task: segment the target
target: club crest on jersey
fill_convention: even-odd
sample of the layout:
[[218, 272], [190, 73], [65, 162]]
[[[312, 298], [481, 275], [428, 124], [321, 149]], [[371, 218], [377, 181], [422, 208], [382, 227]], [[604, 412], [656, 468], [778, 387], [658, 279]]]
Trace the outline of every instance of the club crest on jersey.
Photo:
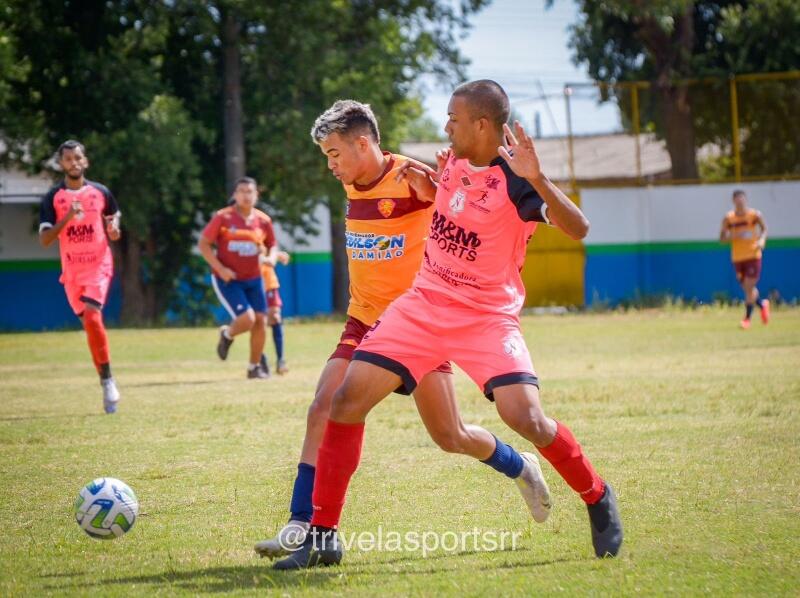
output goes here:
[[485, 179], [485, 183], [487, 187], [493, 190], [497, 190], [500, 183], [500, 179], [496, 177], [489, 173]]
[[466, 200], [466, 193], [462, 189], [458, 189], [451, 198], [449, 202], [449, 211], [450, 215], [455, 216], [459, 214], [464, 211]]
[[393, 212], [396, 205], [395, 200], [386, 198], [388, 199], [383, 199], [378, 202], [377, 206], [380, 213], [384, 218], [388, 218]]

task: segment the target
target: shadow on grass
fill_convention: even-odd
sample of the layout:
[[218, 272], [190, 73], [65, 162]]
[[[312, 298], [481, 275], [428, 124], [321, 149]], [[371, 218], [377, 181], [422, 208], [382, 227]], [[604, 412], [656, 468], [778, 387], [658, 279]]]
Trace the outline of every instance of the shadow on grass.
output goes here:
[[20, 416], [0, 417], [0, 421], [20, 421], [33, 420], [56, 419], [69, 419], [74, 420], [78, 418], [108, 417], [108, 415], [104, 413], [87, 413], [85, 414], [60, 414], [40, 415]]
[[156, 387], [173, 386], [196, 385], [205, 385], [218, 383], [226, 380], [221, 380], [219, 377], [214, 379], [206, 380], [169, 381], [157, 381], [133, 383], [126, 383], [121, 388], [143, 388]]
[[[269, 563], [255, 565], [215, 567], [186, 570], [170, 570], [160, 573], [104, 580], [92, 579], [81, 580], [82, 573], [64, 573], [42, 574], [41, 578], [64, 579], [64, 584], [51, 584], [44, 587], [48, 590], [59, 591], [97, 587], [149, 584], [160, 586], [174, 586], [179, 589], [192, 592], [225, 592], [255, 588], [274, 589], [323, 587], [332, 584], [343, 575], [352, 580], [361, 577], [388, 576], [394, 577], [408, 575], [421, 576], [456, 573], [467, 566], [472, 573], [483, 571], [506, 571], [547, 566], [560, 563], [583, 562], [592, 559], [563, 557], [539, 559], [525, 559], [520, 561], [499, 563], [493, 560], [485, 563], [459, 564], [455, 568], [447, 565], [445, 561], [469, 556], [486, 555], [486, 551], [467, 551], [455, 553], [439, 553], [422, 558], [419, 554], [404, 555], [384, 560], [376, 560], [338, 567], [330, 567], [300, 571], [281, 572], [272, 570]], [[420, 568], [397, 570], [396, 565], [405, 563], [416, 563]], [[528, 552], [523, 550], [494, 551], [490, 554], [502, 552], [513, 554]]]

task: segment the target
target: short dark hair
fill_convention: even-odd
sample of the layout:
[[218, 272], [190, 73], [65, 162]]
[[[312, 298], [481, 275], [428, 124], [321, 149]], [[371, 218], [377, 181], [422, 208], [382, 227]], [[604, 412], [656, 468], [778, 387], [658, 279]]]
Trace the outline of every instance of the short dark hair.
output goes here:
[[244, 184], [251, 184], [255, 186], [257, 191], [258, 189], [257, 180], [252, 177], [244, 176], [237, 179], [234, 184], [233, 190], [235, 191], [239, 185]]
[[732, 197], [743, 196], [747, 197], [746, 196], [746, 194], [744, 190], [742, 189], [735, 189], [733, 192]]
[[452, 95], [466, 98], [469, 104], [474, 121], [485, 117], [499, 129], [502, 129], [503, 124], [507, 123], [510, 116], [510, 103], [507, 94], [499, 84], [492, 80], [484, 79], [465, 83], [457, 87]]
[[84, 145], [80, 142], [71, 138], [70, 140], [65, 141], [58, 147], [57, 152], [59, 159], [63, 156], [63, 152], [66, 150], [73, 150], [79, 148], [83, 154], [86, 154]]
[[347, 99], [336, 101], [333, 105], [316, 119], [311, 131], [312, 140], [318, 144], [333, 133], [345, 136], [356, 134], [362, 134], [372, 138], [376, 143], [380, 143], [380, 135], [377, 120], [369, 104], [365, 104], [354, 100]]

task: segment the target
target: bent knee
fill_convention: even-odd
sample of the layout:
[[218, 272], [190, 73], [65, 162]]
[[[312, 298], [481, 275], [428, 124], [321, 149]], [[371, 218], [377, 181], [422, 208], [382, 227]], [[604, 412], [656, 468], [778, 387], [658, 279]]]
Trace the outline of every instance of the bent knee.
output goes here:
[[448, 453], [463, 454], [467, 452], [467, 448], [469, 444], [469, 437], [466, 431], [462, 430], [439, 430], [431, 432], [431, 437], [440, 449]]

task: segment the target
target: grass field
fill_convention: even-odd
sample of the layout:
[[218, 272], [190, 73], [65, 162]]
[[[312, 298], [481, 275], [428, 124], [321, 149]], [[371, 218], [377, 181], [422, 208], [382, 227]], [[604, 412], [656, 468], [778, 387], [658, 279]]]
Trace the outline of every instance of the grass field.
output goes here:
[[[308, 405], [321, 367], [339, 335], [341, 323], [289, 324], [286, 331], [291, 374], [266, 381], [244, 380], [245, 342], [234, 344], [228, 363], [217, 361], [213, 329], [111, 330], [110, 336], [115, 372], [124, 398], [117, 416], [103, 416], [99, 389], [81, 332], [0, 335], [0, 596], [43, 595], [265, 594], [436, 595], [634, 594], [798, 595], [800, 572], [800, 310], [777, 310], [771, 326], [738, 331], [739, 309], [705, 308], [697, 310], [524, 317], [524, 330], [539, 374], [547, 413], [569, 424], [598, 468], [617, 490], [627, 538], [620, 559], [599, 561], [592, 557], [586, 509], [548, 465], [544, 466], [556, 503], [545, 525], [533, 524], [513, 483], [480, 463], [440, 452], [428, 438], [409, 399], [394, 395], [378, 407], [369, 418], [361, 468], [354, 478], [342, 523], [342, 531], [467, 532], [473, 529], [522, 532], [515, 550], [447, 552], [350, 551], [342, 567], [299, 573], [275, 573], [251, 551], [254, 542], [275, 531], [284, 522]], [[141, 502], [141, 516], [128, 536], [108, 543], [92, 540], [77, 527], [70, 509], [80, 487], [98, 475], [118, 477], [132, 486]], [[525, 445], [506, 428], [469, 379], [456, 374], [463, 418], [483, 425], [521, 450]]]

